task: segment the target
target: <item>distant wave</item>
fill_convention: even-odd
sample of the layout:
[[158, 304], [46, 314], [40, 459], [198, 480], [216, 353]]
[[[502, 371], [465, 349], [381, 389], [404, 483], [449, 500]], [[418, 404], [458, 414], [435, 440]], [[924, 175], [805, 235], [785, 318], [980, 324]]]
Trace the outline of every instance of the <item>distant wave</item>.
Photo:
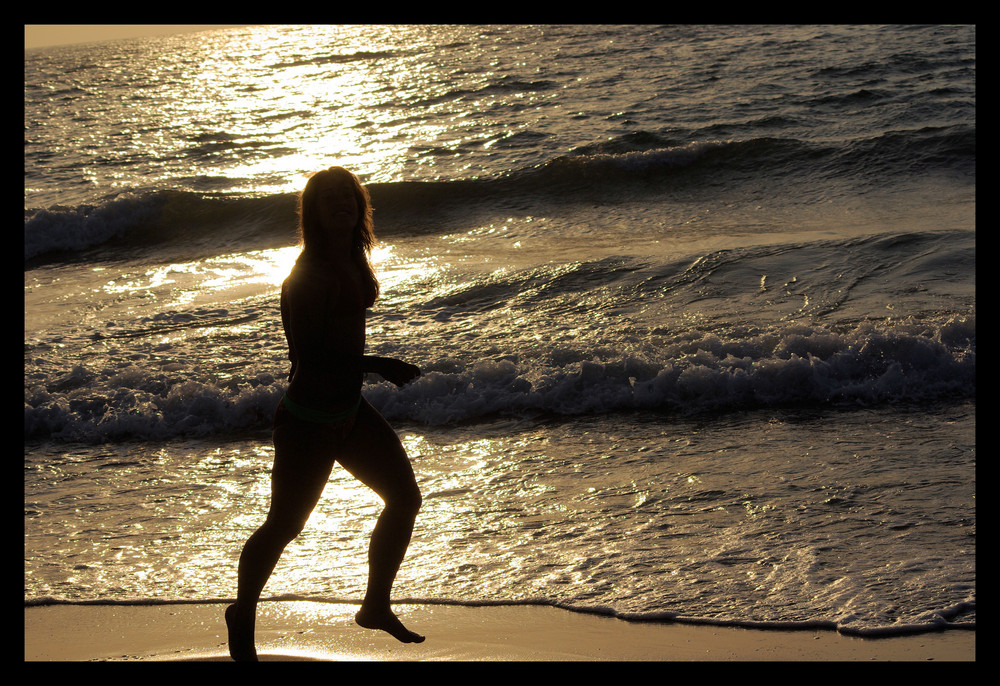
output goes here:
[[110, 197], [102, 203], [25, 211], [24, 242], [25, 262], [47, 255], [71, 256], [102, 246], [111, 253], [170, 245], [200, 246], [218, 250], [256, 244], [287, 244], [294, 241], [296, 214], [294, 193], [260, 198], [203, 194], [176, 190], [164, 190]]
[[613, 182], [620, 176], [626, 181], [638, 174], [660, 173], [665, 174], [680, 170], [703, 169], [714, 174], [741, 174], [751, 169], [756, 173], [784, 171], [800, 174], [826, 173], [855, 174], [878, 170], [900, 174], [916, 170], [956, 171], [974, 173], [976, 140], [975, 129], [962, 125], [889, 131], [872, 137], [853, 140], [838, 144], [779, 137], [758, 136], [725, 138], [717, 136], [727, 129], [716, 125], [704, 130], [704, 140], [684, 142], [654, 133], [639, 131], [574, 150], [571, 155], [557, 158], [538, 169], [543, 174], [552, 172], [574, 174], [587, 177], [600, 172], [602, 180]]
[[281, 69], [305, 66], [321, 66], [333, 64], [340, 64], [357, 61], [375, 61], [392, 58], [401, 55], [400, 51], [387, 50], [383, 51], [360, 51], [329, 55], [325, 54], [313, 57], [277, 63], [270, 65], [270, 69]]
[[[564, 202], [566, 198], [591, 198], [600, 193], [617, 193], [616, 187], [650, 188], [649, 192], [663, 192], [658, 184], [710, 182], [721, 185], [757, 176], [767, 170], [769, 174], [880, 174], [891, 177], [893, 171], [938, 169], [975, 174], [975, 130], [959, 126], [894, 132], [837, 147], [796, 140], [764, 137], [735, 140], [708, 140], [684, 143], [650, 132], [632, 133], [496, 177], [435, 181], [370, 183], [378, 230], [388, 237], [395, 232], [434, 231], [451, 212], [465, 215], [474, 209], [515, 204], [518, 197]], [[185, 243], [191, 246], [257, 249], [292, 243], [296, 221], [294, 193], [254, 197], [180, 190], [154, 190], [113, 196], [97, 203], [70, 207], [33, 208], [25, 210], [24, 259], [28, 262], [50, 254], [73, 255], [99, 246], [111, 252]]]

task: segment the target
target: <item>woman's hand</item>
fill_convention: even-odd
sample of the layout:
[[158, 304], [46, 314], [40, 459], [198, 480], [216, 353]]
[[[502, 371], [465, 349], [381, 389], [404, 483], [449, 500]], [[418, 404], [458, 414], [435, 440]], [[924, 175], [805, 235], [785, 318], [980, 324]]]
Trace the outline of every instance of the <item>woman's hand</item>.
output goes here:
[[392, 358], [380, 358], [378, 362], [377, 368], [373, 370], [385, 379], [398, 386], [402, 386], [410, 382], [419, 377], [421, 372], [417, 366]]

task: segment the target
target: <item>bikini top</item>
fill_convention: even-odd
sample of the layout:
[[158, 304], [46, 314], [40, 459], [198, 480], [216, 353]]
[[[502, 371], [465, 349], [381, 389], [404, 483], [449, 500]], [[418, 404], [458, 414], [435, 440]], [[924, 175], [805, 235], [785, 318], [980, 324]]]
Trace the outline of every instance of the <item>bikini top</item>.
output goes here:
[[[364, 283], [365, 273], [361, 273], [362, 284], [352, 278], [342, 278], [339, 285], [348, 287], [341, 290], [341, 296], [331, 312], [332, 316], [343, 317], [362, 312], [373, 304], [376, 296], [374, 283]], [[280, 300], [280, 307], [283, 328], [289, 349], [288, 355], [291, 362], [291, 368], [288, 379], [292, 380], [298, 363], [298, 355], [290, 329], [290, 315], [287, 300], [287, 288], [288, 278], [282, 286]], [[336, 278], [329, 265], [321, 263], [298, 261], [289, 277], [316, 278], [328, 279]], [[314, 274], [308, 274], [314, 270], [319, 270]]]

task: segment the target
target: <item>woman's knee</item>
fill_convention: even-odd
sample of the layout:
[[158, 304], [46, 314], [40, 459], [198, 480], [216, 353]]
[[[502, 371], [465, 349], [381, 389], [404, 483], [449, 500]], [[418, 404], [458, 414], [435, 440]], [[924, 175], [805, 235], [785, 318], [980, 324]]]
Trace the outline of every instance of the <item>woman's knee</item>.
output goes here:
[[305, 526], [306, 520], [294, 517], [277, 516], [273, 514], [269, 514], [261, 528], [262, 533], [282, 545], [286, 545], [296, 538], [302, 531]]
[[422, 495], [418, 487], [414, 485], [412, 490], [408, 495], [408, 505], [413, 511], [415, 513], [419, 511], [422, 505]]
[[407, 487], [396, 489], [385, 498], [386, 506], [411, 515], [415, 517], [422, 505], [422, 494], [415, 483]]

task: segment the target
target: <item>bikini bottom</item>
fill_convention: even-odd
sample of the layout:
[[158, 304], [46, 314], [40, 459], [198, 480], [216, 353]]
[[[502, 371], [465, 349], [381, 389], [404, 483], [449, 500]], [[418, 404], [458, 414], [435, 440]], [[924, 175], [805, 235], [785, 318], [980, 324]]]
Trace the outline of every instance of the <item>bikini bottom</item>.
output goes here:
[[297, 419], [315, 424], [325, 425], [333, 429], [344, 439], [353, 428], [356, 417], [361, 404], [362, 398], [360, 394], [355, 402], [345, 410], [338, 412], [329, 412], [304, 406], [294, 401], [285, 392], [278, 406], [275, 418], [275, 427], [280, 422], [283, 409]]

